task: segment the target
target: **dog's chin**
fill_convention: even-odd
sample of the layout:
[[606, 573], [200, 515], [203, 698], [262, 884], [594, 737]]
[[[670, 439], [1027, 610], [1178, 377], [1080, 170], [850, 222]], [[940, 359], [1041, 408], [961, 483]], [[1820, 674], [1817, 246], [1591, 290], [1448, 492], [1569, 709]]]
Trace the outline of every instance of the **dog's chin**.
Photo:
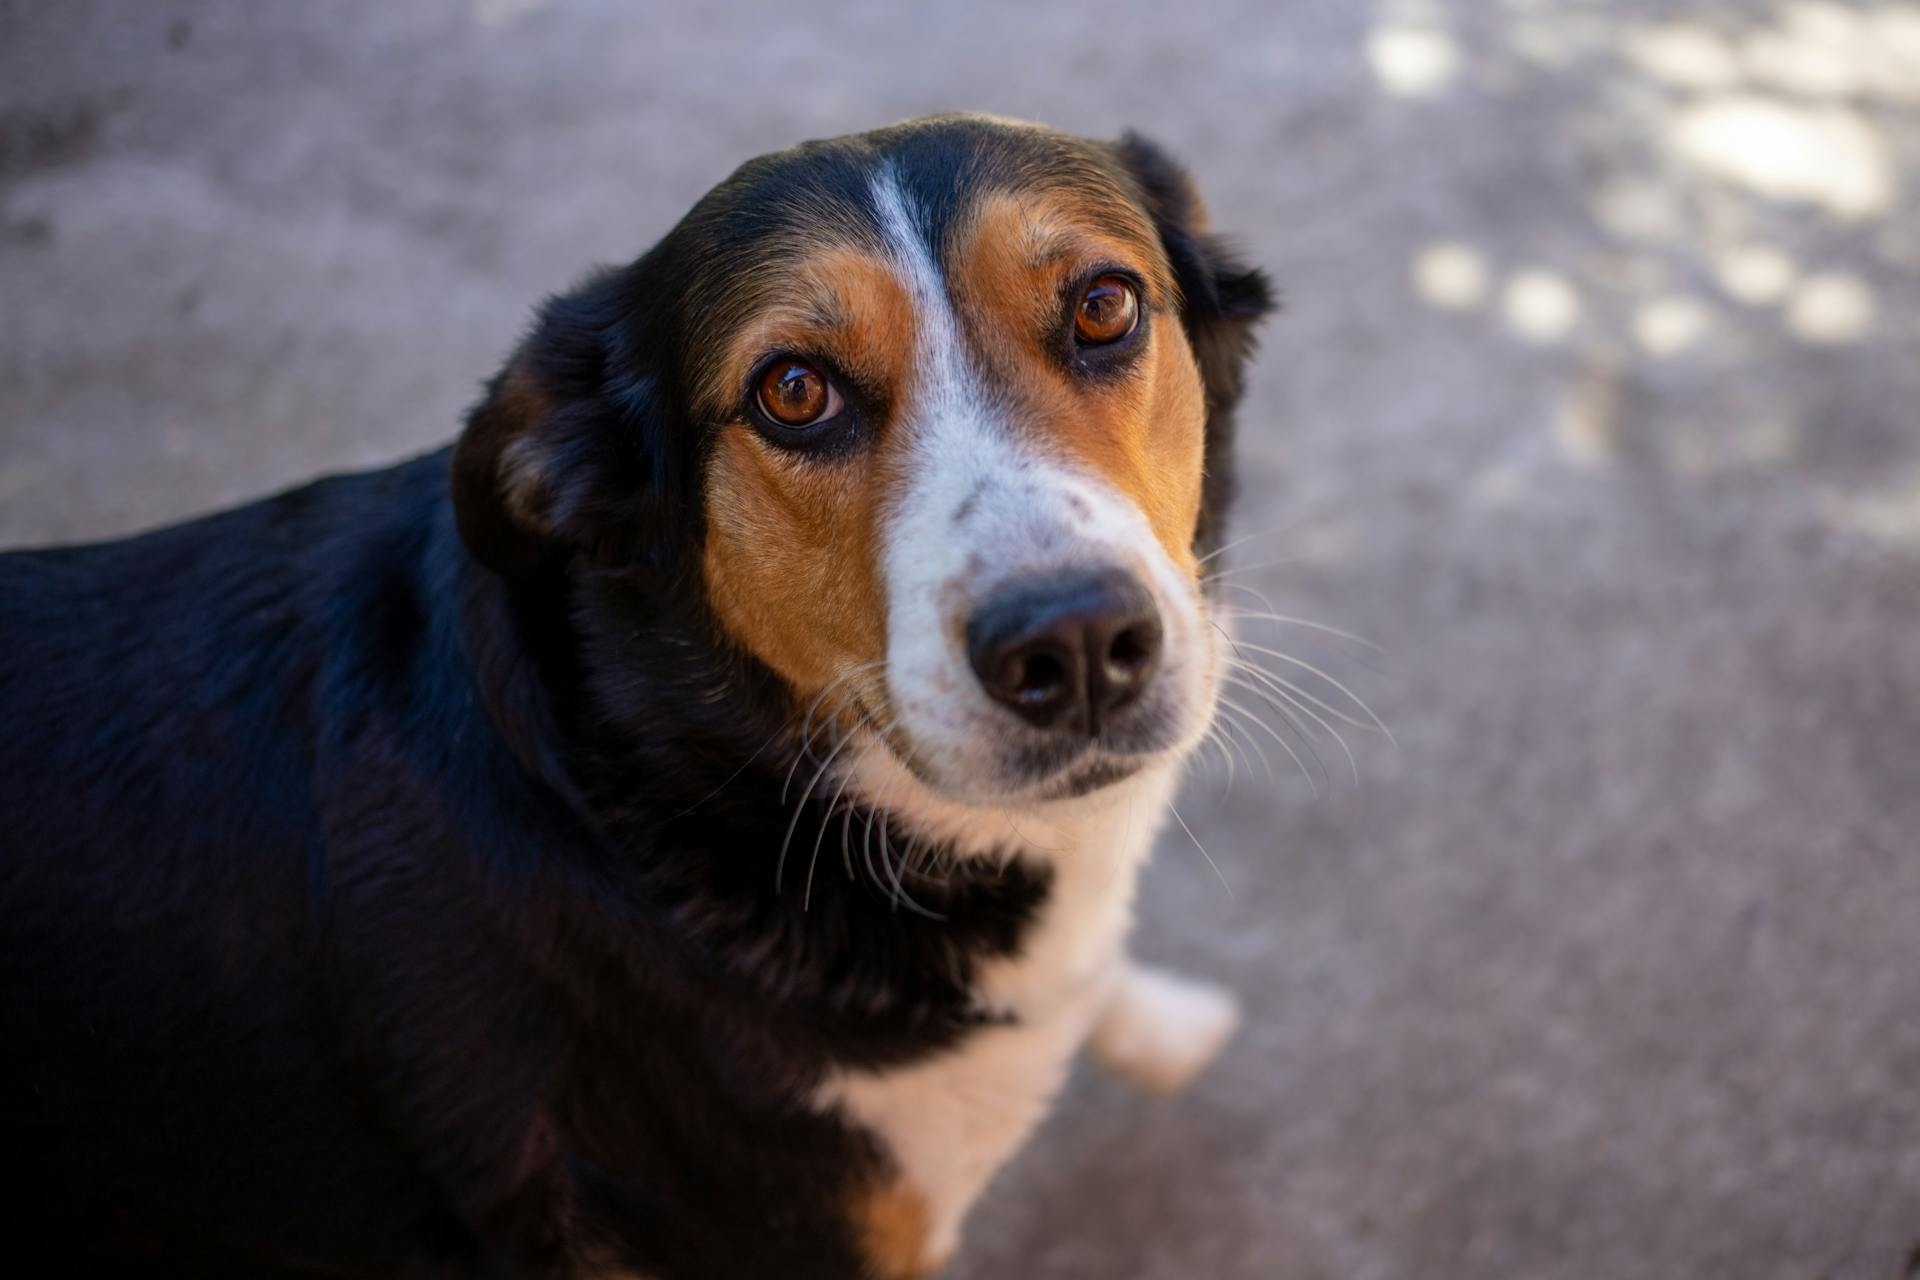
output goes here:
[[979, 744], [976, 750], [943, 767], [924, 763], [935, 754], [894, 739], [887, 743], [896, 761], [943, 801], [975, 808], [1004, 810], [1045, 806], [1083, 800], [1108, 792], [1181, 754], [1173, 748], [1116, 751], [1091, 742], [1066, 751], [1052, 744], [1010, 749], [1006, 741]]

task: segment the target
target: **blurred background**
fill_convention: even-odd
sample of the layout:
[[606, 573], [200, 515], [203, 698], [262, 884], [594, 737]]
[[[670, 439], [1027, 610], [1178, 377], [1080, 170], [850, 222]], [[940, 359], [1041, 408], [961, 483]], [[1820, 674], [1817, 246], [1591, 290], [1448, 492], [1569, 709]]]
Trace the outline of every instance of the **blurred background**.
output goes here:
[[1713, 1277], [1887, 1280], [1920, 1237], [1920, 4], [1338, 0], [1228, 4], [674, 5], [507, 0], [0, 3], [0, 543], [113, 536], [258, 495], [325, 471], [376, 466], [444, 443], [541, 298], [597, 262], [634, 257], [739, 161], [780, 146], [947, 108], [989, 109], [1100, 136], [1139, 127], [1190, 163], [1216, 215], [1286, 291], [1250, 382], [1232, 579], [1292, 614], [1359, 632], [1385, 653], [1256, 620], [1243, 633], [1334, 673], [1393, 727], [1398, 747], [1337, 721], [1357, 760], [1316, 727], [1301, 770], [1258, 730], [1202, 764], [1179, 806], [1221, 875], [1172, 827], [1141, 904], [1145, 954], [1236, 985], [1250, 1005], [1246, 1032], [1189, 1095], [1148, 1102], [1083, 1069], [1058, 1113], [977, 1212], [958, 1277]]

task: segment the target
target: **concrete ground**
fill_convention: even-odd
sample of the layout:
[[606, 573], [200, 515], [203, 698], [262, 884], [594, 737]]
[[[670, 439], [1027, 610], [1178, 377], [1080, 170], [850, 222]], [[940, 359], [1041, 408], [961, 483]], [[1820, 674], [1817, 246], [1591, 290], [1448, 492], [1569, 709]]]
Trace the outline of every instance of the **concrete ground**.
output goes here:
[[0, 4], [0, 541], [26, 544], [120, 533], [443, 442], [540, 297], [598, 261], [633, 256], [739, 160], [784, 144], [950, 107], [985, 108], [1101, 135], [1137, 125], [1192, 162], [1215, 211], [1287, 291], [1251, 385], [1236, 575], [1278, 607], [1362, 633], [1386, 656], [1256, 622], [1244, 634], [1325, 667], [1382, 713], [1399, 747], [1351, 730], [1359, 782], [1325, 733], [1319, 800], [1270, 738], [1276, 782], [1252, 759], [1200, 771], [1180, 806], [1231, 892], [1175, 827], [1143, 902], [1142, 949], [1244, 991], [1249, 1026], [1215, 1071], [1178, 1100], [1144, 1100], [1089, 1072], [977, 1213], [957, 1277], [1713, 1277], [1888, 1280], [1920, 1235], [1920, 17], [1915, 4], [1280, 2], [1204, 5], [631, 5], [518, 1]]

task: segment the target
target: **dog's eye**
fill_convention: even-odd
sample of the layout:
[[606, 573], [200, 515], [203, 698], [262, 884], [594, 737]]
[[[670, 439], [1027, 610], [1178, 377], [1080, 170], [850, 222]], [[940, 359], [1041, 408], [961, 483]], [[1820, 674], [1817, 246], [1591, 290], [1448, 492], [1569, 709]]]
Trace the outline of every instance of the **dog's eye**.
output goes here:
[[774, 422], [787, 427], [800, 428], [833, 416], [842, 408], [841, 395], [824, 374], [813, 367], [798, 360], [786, 359], [773, 363], [761, 377], [758, 389], [758, 399], [761, 410]]
[[1137, 324], [1139, 307], [1137, 294], [1131, 282], [1116, 276], [1103, 276], [1090, 283], [1082, 294], [1075, 313], [1075, 333], [1081, 343], [1094, 346], [1109, 345], [1129, 335]]

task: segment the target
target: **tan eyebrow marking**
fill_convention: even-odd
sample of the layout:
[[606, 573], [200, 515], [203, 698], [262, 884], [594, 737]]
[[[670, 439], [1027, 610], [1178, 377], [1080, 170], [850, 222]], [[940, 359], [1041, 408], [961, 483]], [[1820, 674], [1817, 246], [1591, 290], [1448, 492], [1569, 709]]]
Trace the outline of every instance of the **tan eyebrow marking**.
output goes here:
[[[1150, 244], [1131, 239], [1144, 224], [1143, 215], [1105, 217], [1102, 206], [1076, 192], [1051, 190], [1017, 196], [988, 197], [951, 249], [951, 275], [975, 354], [1013, 410], [1010, 419], [1020, 434], [1046, 452], [1086, 469], [1131, 498], [1176, 564], [1188, 567], [1201, 496], [1205, 421], [1204, 393], [1192, 352], [1176, 317], [1177, 291], [1156, 234]], [[1071, 269], [1105, 263], [1141, 274], [1154, 309], [1147, 348], [1125, 378], [1092, 385], [1076, 382], [1047, 347], [1055, 331], [1059, 290]]]
[[737, 331], [726, 335], [704, 378], [703, 391], [722, 422], [706, 473], [708, 524], [704, 561], [709, 598], [724, 627], [739, 644], [782, 675], [800, 697], [810, 697], [848, 669], [878, 660], [885, 651], [886, 603], [880, 568], [882, 508], [906, 441], [892, 420], [868, 420], [861, 425], [872, 435], [854, 454], [826, 465], [785, 451], [750, 425], [728, 420], [749, 374], [765, 356], [781, 349], [829, 363], [848, 380], [885, 391], [897, 411], [914, 393], [917, 324], [912, 297], [892, 261], [866, 247], [827, 241], [784, 256], [753, 283], [757, 308]]
[[911, 300], [889, 261], [870, 249], [851, 243], [826, 242], [782, 257], [767, 266], [752, 288], [756, 303], [748, 319], [735, 330], [715, 337], [716, 354], [698, 382], [696, 402], [703, 414], [716, 420], [729, 415], [754, 364], [780, 349], [831, 356], [850, 374], [875, 386], [897, 386], [903, 378], [913, 325]]

